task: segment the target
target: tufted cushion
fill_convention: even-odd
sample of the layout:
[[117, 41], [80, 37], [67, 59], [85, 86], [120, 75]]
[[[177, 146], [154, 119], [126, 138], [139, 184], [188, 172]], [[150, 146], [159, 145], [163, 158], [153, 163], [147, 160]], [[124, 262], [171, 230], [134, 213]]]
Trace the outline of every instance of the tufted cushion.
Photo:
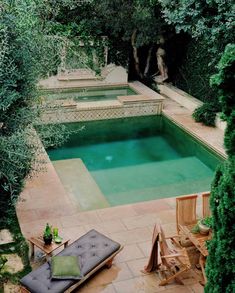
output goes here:
[[[114, 241], [100, 233], [95, 230], [90, 230], [90, 231], [71, 244], [57, 255], [64, 256], [69, 255], [74, 256], [78, 256], [80, 265], [81, 272], [84, 276], [94, 269], [98, 265], [110, 256], [120, 248], [120, 244]], [[61, 293], [77, 282], [76, 280], [52, 280], [50, 277], [50, 266], [47, 262], [34, 271], [33, 271], [24, 277], [20, 280], [21, 284], [33, 293]]]

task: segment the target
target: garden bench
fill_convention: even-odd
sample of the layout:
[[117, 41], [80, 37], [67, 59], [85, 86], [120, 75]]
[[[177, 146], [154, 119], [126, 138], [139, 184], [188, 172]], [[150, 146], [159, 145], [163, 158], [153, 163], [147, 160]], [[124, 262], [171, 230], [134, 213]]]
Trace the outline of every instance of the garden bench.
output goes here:
[[54, 293], [71, 292], [80, 285], [102, 267], [104, 266], [111, 267], [113, 259], [123, 248], [121, 245], [95, 230], [91, 230], [68, 246], [57, 255], [64, 256], [78, 256], [81, 272], [83, 276], [81, 280], [59, 280], [51, 279], [51, 274], [50, 263], [47, 262], [35, 270], [31, 272], [20, 280], [21, 286], [21, 292], [42, 293]]

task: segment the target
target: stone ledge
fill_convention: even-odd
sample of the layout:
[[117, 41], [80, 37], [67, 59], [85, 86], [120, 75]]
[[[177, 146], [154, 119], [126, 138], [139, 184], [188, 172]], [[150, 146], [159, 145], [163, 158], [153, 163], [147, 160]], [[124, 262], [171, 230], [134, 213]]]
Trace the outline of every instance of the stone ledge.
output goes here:
[[183, 106], [187, 109], [193, 112], [194, 110], [203, 104], [204, 103], [183, 91], [177, 88], [172, 85], [168, 84], [159, 84], [157, 85], [161, 93]]
[[126, 104], [141, 103], [158, 102], [160, 100], [155, 97], [149, 96], [151, 97], [144, 95], [130, 95], [128, 96], [117, 96], [118, 101], [125, 105]]

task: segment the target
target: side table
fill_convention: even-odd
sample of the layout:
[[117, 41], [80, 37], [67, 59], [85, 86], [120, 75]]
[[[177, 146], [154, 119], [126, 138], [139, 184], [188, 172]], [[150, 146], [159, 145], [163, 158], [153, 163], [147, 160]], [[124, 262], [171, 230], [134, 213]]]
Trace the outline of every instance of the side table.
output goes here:
[[35, 256], [34, 255], [34, 248], [35, 246], [39, 248], [41, 250], [46, 254], [46, 259], [48, 260], [49, 257], [52, 256], [53, 251], [60, 247], [64, 245], [64, 248], [68, 246], [68, 243], [70, 239], [63, 239], [61, 243], [58, 243], [58, 244], [52, 241], [53, 242], [49, 245], [45, 245], [44, 241], [42, 236], [35, 236], [37, 237], [32, 237], [27, 240], [29, 241], [31, 248], [31, 257]]

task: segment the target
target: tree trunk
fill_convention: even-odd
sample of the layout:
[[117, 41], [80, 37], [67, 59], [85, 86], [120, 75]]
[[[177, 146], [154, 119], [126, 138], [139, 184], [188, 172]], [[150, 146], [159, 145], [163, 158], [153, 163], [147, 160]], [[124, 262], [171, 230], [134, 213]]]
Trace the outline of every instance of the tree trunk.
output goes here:
[[138, 49], [137, 48], [135, 45], [136, 36], [137, 32], [137, 29], [135, 29], [132, 34], [131, 38], [131, 42], [133, 50], [133, 54], [135, 66], [135, 69], [138, 75], [142, 80], [143, 76], [143, 75], [140, 70], [139, 65]]
[[148, 54], [145, 68], [144, 75], [145, 76], [147, 76], [149, 70], [151, 57], [153, 47], [152, 47], [148, 50]]

